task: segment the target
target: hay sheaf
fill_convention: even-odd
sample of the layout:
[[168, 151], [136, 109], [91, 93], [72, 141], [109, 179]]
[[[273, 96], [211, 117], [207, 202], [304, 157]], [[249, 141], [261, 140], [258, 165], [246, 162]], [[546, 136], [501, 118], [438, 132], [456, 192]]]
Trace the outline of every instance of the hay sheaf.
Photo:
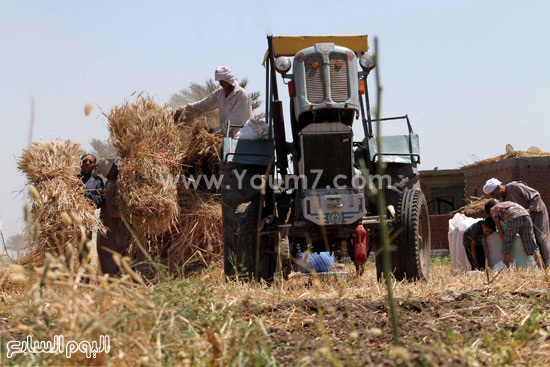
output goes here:
[[501, 161], [503, 160], [515, 158], [521, 158], [542, 157], [546, 157], [550, 156], [550, 152], [539, 152], [517, 151], [512, 151], [498, 156], [478, 161], [466, 167], [480, 166]]
[[47, 251], [61, 255], [66, 253], [68, 247], [73, 249], [87, 240], [86, 233], [94, 231], [104, 233], [105, 229], [102, 223], [95, 215], [95, 207], [91, 201], [84, 196], [84, 189], [76, 174], [80, 161], [81, 151], [78, 145], [67, 140], [63, 142], [59, 141], [39, 142], [33, 143], [31, 147], [24, 150], [21, 157], [17, 159], [18, 168], [27, 175], [32, 205], [26, 231], [28, 238], [31, 255], [27, 258], [39, 261]]
[[[197, 259], [201, 265], [219, 259], [223, 246], [221, 204], [214, 188], [197, 187], [193, 189], [186, 189], [179, 178], [183, 174], [189, 179], [197, 179], [200, 175], [219, 176], [221, 166], [221, 149], [222, 135], [210, 133], [204, 126], [204, 119], [199, 118], [190, 126], [183, 121], [174, 122], [174, 112], [155, 103], [151, 98], [139, 95], [136, 100], [113, 108], [108, 115], [110, 135], [121, 159], [117, 188], [118, 206], [134, 228], [147, 254], [143, 254], [136, 246], [130, 246], [129, 253], [138, 261], [149, 257], [178, 269]], [[202, 192], [208, 189], [211, 193]]]
[[115, 147], [121, 159], [120, 175], [118, 181], [118, 203], [125, 217], [129, 219], [136, 231], [143, 239], [145, 235], [155, 236], [167, 232], [175, 222], [179, 212], [177, 201], [177, 191], [173, 185], [167, 184], [177, 178], [180, 172], [181, 162], [183, 155], [183, 142], [182, 131], [174, 121], [173, 112], [166, 108], [155, 103], [151, 98], [140, 95], [133, 103], [126, 102], [119, 106], [113, 107], [107, 116], [109, 123], [109, 131]]
[[141, 159], [125, 160], [120, 169], [117, 188], [118, 192], [118, 206], [139, 234], [161, 234], [175, 224], [179, 210], [177, 199], [177, 189], [173, 182], [174, 178], [170, 169], [164, 165], [159, 165], [154, 159], [147, 158]]
[[185, 127], [185, 145], [183, 153], [183, 159], [184, 173], [188, 173], [192, 174], [196, 177], [201, 174], [219, 176], [221, 168], [221, 147], [223, 136], [218, 133], [216, 134], [208, 132], [204, 127], [205, 124], [204, 119], [197, 119], [191, 127]]
[[486, 216], [485, 208], [485, 204], [491, 200], [493, 199], [486, 197], [482, 197], [480, 198], [472, 201], [459, 210], [466, 216], [473, 217]]
[[198, 191], [182, 189], [179, 194], [180, 198], [181, 213], [178, 219], [177, 224], [170, 234], [170, 244], [167, 250], [171, 263], [178, 266], [184, 266], [190, 259], [194, 259], [199, 263], [208, 264], [214, 261], [220, 260], [223, 248], [223, 232], [221, 202], [219, 197]]

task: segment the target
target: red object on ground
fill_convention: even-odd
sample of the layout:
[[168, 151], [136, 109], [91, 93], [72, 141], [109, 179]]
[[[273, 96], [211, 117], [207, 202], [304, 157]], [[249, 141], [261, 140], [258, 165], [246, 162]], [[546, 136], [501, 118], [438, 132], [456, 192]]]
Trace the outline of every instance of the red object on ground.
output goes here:
[[365, 264], [367, 260], [368, 238], [367, 232], [360, 223], [356, 228], [354, 232], [354, 263], [359, 266]]

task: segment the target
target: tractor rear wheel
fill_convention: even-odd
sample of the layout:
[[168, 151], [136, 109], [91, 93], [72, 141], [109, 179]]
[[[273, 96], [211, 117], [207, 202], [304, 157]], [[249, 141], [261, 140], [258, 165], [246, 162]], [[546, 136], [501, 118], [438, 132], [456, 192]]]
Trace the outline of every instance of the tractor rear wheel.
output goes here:
[[275, 270], [274, 259], [274, 244], [263, 236], [260, 242], [259, 233], [263, 214], [263, 200], [259, 191], [251, 187], [251, 178], [256, 172], [247, 171], [239, 184], [235, 171], [225, 170], [222, 185], [222, 205], [224, 252], [224, 272], [227, 277], [247, 279], [271, 279]]

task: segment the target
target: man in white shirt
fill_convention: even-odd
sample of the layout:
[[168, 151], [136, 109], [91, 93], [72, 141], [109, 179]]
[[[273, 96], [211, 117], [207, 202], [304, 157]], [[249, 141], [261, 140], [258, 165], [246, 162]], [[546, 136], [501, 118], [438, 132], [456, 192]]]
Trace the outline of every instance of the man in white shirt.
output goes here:
[[[213, 131], [227, 131], [228, 125], [243, 125], [252, 117], [252, 112], [248, 94], [245, 89], [239, 86], [233, 73], [227, 66], [219, 66], [215, 72], [215, 80], [220, 82], [220, 87], [215, 90], [208, 96], [198, 102], [190, 103], [183, 107], [187, 121], [191, 120], [215, 109], [219, 109], [219, 117], [220, 125]], [[231, 136], [239, 129], [232, 129]]]

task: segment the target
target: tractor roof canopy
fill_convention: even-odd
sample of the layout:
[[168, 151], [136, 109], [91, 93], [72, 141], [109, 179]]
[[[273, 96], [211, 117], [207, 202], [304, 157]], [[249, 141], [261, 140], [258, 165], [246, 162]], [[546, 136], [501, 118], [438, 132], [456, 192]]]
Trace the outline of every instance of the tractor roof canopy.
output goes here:
[[[305, 48], [313, 46], [318, 43], [331, 43], [351, 49], [355, 53], [367, 52], [369, 48], [367, 35], [320, 35], [318, 36], [272, 36], [274, 57], [285, 56], [294, 56], [299, 51]], [[266, 51], [266, 55], [264, 58], [264, 63], [268, 54]]]

